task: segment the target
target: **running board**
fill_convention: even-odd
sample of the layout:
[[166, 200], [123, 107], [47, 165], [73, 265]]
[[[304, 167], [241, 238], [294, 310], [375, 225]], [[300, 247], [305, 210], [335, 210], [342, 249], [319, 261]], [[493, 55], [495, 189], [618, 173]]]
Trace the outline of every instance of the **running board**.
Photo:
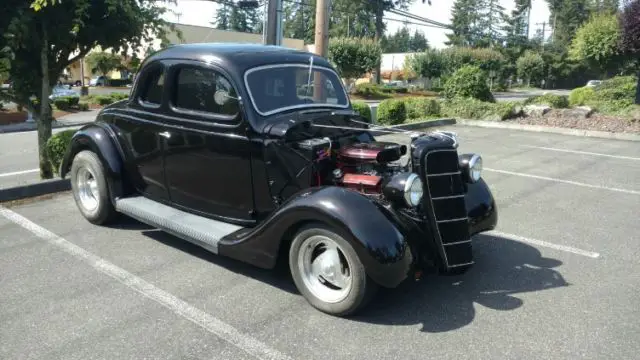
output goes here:
[[117, 199], [116, 201], [115, 208], [119, 212], [129, 216], [151, 226], [154, 226], [168, 233], [202, 247], [216, 254], [218, 253], [218, 243], [225, 236], [242, 229], [242, 227], [210, 219], [179, 210], [141, 196]]

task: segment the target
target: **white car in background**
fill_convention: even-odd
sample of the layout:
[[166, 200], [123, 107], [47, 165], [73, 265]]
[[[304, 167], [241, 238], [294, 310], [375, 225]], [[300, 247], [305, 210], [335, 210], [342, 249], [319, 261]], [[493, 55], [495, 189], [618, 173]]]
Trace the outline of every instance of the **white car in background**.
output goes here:
[[594, 87], [599, 85], [603, 83], [602, 82], [601, 80], [591, 80], [587, 82], [586, 87]]

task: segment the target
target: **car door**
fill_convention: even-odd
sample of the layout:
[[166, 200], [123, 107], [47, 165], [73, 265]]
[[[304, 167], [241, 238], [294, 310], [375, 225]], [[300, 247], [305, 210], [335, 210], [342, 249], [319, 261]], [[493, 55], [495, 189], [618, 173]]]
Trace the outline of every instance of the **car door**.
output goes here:
[[179, 207], [214, 218], [233, 219], [249, 222], [253, 217], [253, 197], [250, 162], [250, 143], [247, 137], [245, 127], [241, 126], [243, 119], [235, 90], [230, 80], [220, 69], [199, 63], [186, 64], [181, 63], [171, 67], [169, 78], [171, 82], [171, 95], [168, 102], [173, 115], [167, 124], [166, 149], [164, 155], [165, 177], [171, 201]]
[[119, 136], [125, 143], [124, 149], [128, 151], [129, 164], [136, 189], [152, 200], [169, 202], [169, 194], [165, 184], [163, 159], [164, 143], [162, 135], [166, 130], [162, 121], [162, 114], [164, 110], [163, 101], [165, 90], [165, 66], [160, 62], [149, 67], [141, 74], [140, 81], [132, 95], [132, 100], [123, 111], [114, 116], [113, 121], [119, 132]]

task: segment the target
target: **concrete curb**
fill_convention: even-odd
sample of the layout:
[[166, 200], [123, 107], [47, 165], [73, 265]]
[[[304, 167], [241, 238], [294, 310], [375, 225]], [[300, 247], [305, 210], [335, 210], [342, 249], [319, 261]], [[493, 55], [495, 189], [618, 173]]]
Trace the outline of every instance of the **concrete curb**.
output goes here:
[[49, 180], [36, 183], [9, 188], [0, 190], [0, 203], [34, 197], [54, 193], [66, 191], [71, 189], [70, 179], [56, 179], [54, 180]]
[[[33, 127], [29, 127], [17, 126], [14, 128], [3, 129], [0, 125], [0, 134], [4, 134], [13, 133], [23, 132], [36, 131], [37, 129], [34, 123]], [[52, 129], [64, 129], [69, 128], [78, 127], [95, 122], [93, 121], [86, 121], [88, 122], [83, 122], [63, 124], [52, 126]], [[10, 125], [4, 125], [8, 127], [12, 125]], [[23, 124], [22, 122], [18, 124]]]
[[614, 133], [602, 131], [575, 129], [551, 127], [535, 125], [515, 124], [503, 122], [497, 122], [477, 120], [458, 119], [456, 124], [466, 126], [472, 126], [490, 128], [509, 129], [535, 132], [552, 133], [566, 135], [620, 140], [631, 141], [640, 141], [640, 135], [625, 133]]
[[[428, 120], [406, 124], [395, 125], [391, 126], [386, 127], [390, 129], [405, 130], [412, 130], [428, 128], [432, 127], [453, 125], [456, 124], [456, 120], [451, 118], [442, 118], [444, 119]], [[390, 133], [384, 131], [370, 130], [370, 133], [375, 136], [384, 135]]]

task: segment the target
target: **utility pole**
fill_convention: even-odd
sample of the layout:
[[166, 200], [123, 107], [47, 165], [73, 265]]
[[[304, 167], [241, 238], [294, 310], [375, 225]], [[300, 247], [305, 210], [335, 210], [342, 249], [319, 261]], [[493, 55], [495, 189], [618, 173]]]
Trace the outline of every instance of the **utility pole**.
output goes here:
[[[382, 39], [383, 35], [383, 2], [382, 0], [376, 0], [376, 8], [375, 29], [376, 27], [374, 41], [378, 42]], [[375, 83], [380, 85], [381, 81], [381, 63], [378, 63], [374, 69], [374, 73]]]
[[329, 13], [331, 0], [317, 0], [316, 5], [315, 41], [315, 54], [325, 57], [327, 57], [328, 53], [329, 17], [330, 19]]
[[[316, 14], [314, 50], [315, 54], [324, 57], [328, 57], [328, 43], [330, 11], [330, 0], [317, 0], [316, 5]], [[318, 102], [324, 102], [324, 88], [325, 78], [322, 72], [315, 72], [314, 77], [314, 100]]]
[[266, 23], [264, 27], [264, 33], [263, 40], [265, 45], [281, 45], [282, 41], [282, 0], [268, 0], [266, 7]]

